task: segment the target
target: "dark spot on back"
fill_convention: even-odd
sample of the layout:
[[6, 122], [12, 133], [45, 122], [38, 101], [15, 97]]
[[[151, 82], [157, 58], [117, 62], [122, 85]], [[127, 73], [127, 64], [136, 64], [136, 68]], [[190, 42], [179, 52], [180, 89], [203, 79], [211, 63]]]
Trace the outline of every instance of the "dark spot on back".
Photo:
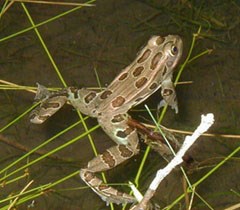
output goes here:
[[138, 63], [142, 63], [143, 62], [150, 56], [151, 52], [151, 50], [147, 49], [137, 61]]
[[108, 96], [112, 94], [112, 91], [108, 90], [107, 90], [103, 91], [103, 92], [100, 96], [101, 99], [105, 99], [109, 97]]
[[159, 45], [163, 43], [164, 42], [164, 38], [160, 36], [159, 36], [156, 41], [156, 44]]
[[166, 74], [167, 70], [166, 66], [165, 66], [162, 72], [162, 76], [164, 76]]
[[146, 84], [147, 80], [147, 78], [145, 77], [143, 77], [141, 78], [135, 82], [136, 89], [137, 87], [138, 89], [142, 87]]
[[122, 81], [127, 78], [128, 74], [126, 71], [125, 73], [121, 74], [118, 79], [120, 81]]
[[121, 114], [117, 114], [119, 115], [115, 115], [112, 119], [111, 122], [113, 123], [117, 123], [123, 121], [124, 119], [123, 115]]
[[115, 98], [112, 102], [112, 105], [115, 109], [115, 107], [119, 107], [125, 102], [125, 98], [121, 96], [119, 96]]
[[151, 90], [153, 90], [157, 88], [158, 86], [159, 85], [155, 82], [153, 83], [149, 86], [150, 91]]
[[102, 184], [98, 186], [98, 189], [101, 191], [103, 191], [107, 189], [110, 189], [110, 187], [105, 184]]
[[84, 177], [84, 179], [88, 182], [89, 182], [95, 178], [94, 174], [90, 172], [86, 171], [88, 172], [85, 172]]
[[89, 104], [96, 96], [96, 93], [95, 92], [91, 92], [85, 96], [84, 99], [85, 103]]
[[144, 67], [142, 66], [137, 67], [136, 69], [134, 69], [133, 73], [132, 73], [134, 77], [136, 77], [140, 75], [144, 69]]
[[155, 69], [162, 56], [162, 53], [160, 52], [156, 54], [153, 58], [151, 62], [150, 68], [153, 70]]
[[127, 135], [123, 132], [125, 131], [119, 131], [116, 133], [116, 137], [117, 136], [121, 138], [125, 138]]

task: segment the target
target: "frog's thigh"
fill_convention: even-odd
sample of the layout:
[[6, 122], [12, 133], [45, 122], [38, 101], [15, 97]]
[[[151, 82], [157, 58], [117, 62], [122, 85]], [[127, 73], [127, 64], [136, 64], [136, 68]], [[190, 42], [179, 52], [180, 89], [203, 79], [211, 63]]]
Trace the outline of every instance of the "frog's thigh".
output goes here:
[[109, 115], [104, 116], [98, 118], [100, 124], [107, 134], [118, 144], [108, 149], [104, 153], [97, 155], [93, 160], [89, 161], [87, 167], [80, 170], [80, 175], [83, 181], [95, 191], [103, 200], [107, 202], [122, 203], [127, 203], [136, 202], [135, 198], [129, 195], [119, 191], [112, 187], [104, 185], [102, 180], [96, 177], [94, 173], [108, 170], [120, 164], [134, 155], [138, 153], [139, 149], [138, 138], [136, 130], [131, 128], [127, 124], [127, 120], [123, 114], [123, 116], [119, 115], [114, 117], [110, 117]]
[[96, 112], [97, 102], [96, 100], [99, 93], [95, 91], [86, 89], [85, 88], [79, 89], [74, 88], [70, 88], [68, 94], [68, 99], [74, 108], [84, 114], [88, 115], [92, 117], [96, 117]]
[[128, 124], [129, 115], [125, 113], [126, 114], [124, 114], [123, 114], [102, 113], [102, 114], [98, 119], [98, 121], [101, 126], [105, 132], [109, 135], [112, 140], [121, 145], [125, 145], [129, 148], [136, 154], [138, 151], [138, 142], [139, 144], [138, 135], [136, 129], [130, 127]]
[[110, 137], [113, 140], [118, 144], [108, 149], [102, 154], [99, 155], [89, 162], [87, 168], [92, 172], [98, 172], [107, 170], [112, 168], [118, 165], [135, 155], [139, 152], [139, 142], [137, 132], [135, 129], [130, 128], [127, 124], [127, 118], [120, 116], [114, 117], [103, 117], [98, 119], [100, 124], [103, 129]]
[[66, 103], [67, 99], [68, 98], [64, 95], [57, 95], [59, 96], [52, 97], [45, 100], [37, 107], [30, 113], [30, 122], [36, 124], [40, 124], [47, 120], [47, 119], [53, 115]]

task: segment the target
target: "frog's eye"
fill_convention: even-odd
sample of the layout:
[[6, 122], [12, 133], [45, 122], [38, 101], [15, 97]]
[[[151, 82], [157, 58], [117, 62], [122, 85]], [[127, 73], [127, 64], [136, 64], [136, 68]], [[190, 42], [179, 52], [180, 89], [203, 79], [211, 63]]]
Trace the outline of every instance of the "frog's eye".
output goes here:
[[173, 56], [174, 56], [178, 53], [178, 49], [174, 44], [171, 48], [170, 54]]

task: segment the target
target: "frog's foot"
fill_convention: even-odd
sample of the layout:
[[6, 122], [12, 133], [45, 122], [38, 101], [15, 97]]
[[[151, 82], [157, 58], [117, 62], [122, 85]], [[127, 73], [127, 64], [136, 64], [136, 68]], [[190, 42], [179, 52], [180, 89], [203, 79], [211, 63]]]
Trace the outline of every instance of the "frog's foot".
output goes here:
[[[167, 104], [165, 100], [161, 100], [157, 107], [157, 113], [159, 113], [161, 108], [167, 105], [170, 105], [168, 104]], [[171, 108], [174, 109], [176, 114], [178, 113], [178, 107], [176, 102], [175, 104], [171, 105]]]
[[36, 83], [37, 85], [37, 90], [36, 95], [34, 99], [36, 101], [42, 101], [48, 99], [52, 94], [46, 87], [38, 83]]
[[80, 176], [85, 183], [97, 194], [99, 195], [101, 199], [107, 203], [107, 205], [110, 203], [123, 204], [128, 203], [132, 203], [136, 202], [136, 198], [125, 193], [118, 191], [118, 190], [103, 183], [103, 181], [95, 176], [94, 173], [91, 172], [86, 169], [81, 169], [80, 172]]

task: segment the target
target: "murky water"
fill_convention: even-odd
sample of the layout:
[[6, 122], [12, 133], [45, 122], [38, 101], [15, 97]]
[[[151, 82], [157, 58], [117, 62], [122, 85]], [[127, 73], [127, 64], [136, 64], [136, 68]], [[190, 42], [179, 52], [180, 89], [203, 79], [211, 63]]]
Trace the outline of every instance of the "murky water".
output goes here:
[[[102, 86], [106, 85], [118, 74], [121, 69], [133, 60], [138, 50], [153, 35], [179, 34], [184, 40], [184, 52], [182, 63], [186, 57], [192, 40], [192, 35], [198, 31], [199, 25], [202, 25], [201, 34], [197, 40], [193, 52], [193, 57], [208, 49], [212, 49], [212, 53], [200, 57], [186, 66], [180, 80], [193, 82], [176, 86], [180, 110], [178, 115], [169, 109], [163, 121], [164, 125], [171, 128], [192, 131], [199, 124], [201, 114], [212, 112], [215, 116], [215, 123], [209, 132], [219, 134], [239, 134], [240, 116], [240, 95], [239, 91], [240, 83], [239, 65], [240, 49], [239, 13], [240, 7], [238, 1], [217, 1], [207, 4], [203, 1], [198, 3], [181, 1], [121, 1], [107, 0], [96, 2], [96, 6], [80, 9], [56, 20], [39, 27], [39, 31], [64, 79], [69, 86], [77, 86], [98, 87], [95, 71], [96, 70]], [[16, 1], [0, 19], [0, 79], [21, 85], [34, 86], [38, 82], [48, 87], [63, 87], [35, 32], [31, 30], [7, 40], [2, 40], [12, 34], [31, 26], [21, 4]], [[5, 143], [1, 142], [1, 169], [26, 153], [19, 148], [22, 146], [28, 151], [69, 126], [79, 119], [77, 113], [68, 105], [42, 125], [31, 125], [27, 115], [4, 131], [0, 137]], [[33, 187], [53, 182], [77, 170], [86, 164], [94, 155], [88, 139], [84, 138], [69, 146], [52, 156], [28, 168], [29, 177], [5, 186], [1, 191], [1, 199], [21, 190], [30, 180], [34, 180]], [[240, 173], [239, 154], [227, 162], [197, 187], [196, 191], [215, 209], [223, 209], [239, 202], [239, 198], [236, 194], [240, 189], [239, 177]], [[33, 209], [110, 209], [89, 189], [70, 190], [71, 188], [86, 187], [77, 175], [53, 188], [58, 191], [34, 199], [35, 203]], [[202, 137], [193, 147], [190, 152], [198, 167], [188, 176], [193, 184], [224, 158], [240, 146], [239, 138]], [[34, 95], [24, 90], [1, 90], [0, 99], [0, 122], [1, 128], [25, 111], [32, 105]], [[183, 192], [181, 172], [177, 170], [163, 182], [154, 199], [162, 208], [170, 204]], [[144, 152], [144, 145], [140, 154], [126, 163], [106, 173], [107, 179], [112, 183], [126, 183], [135, 177]], [[36, 4], [25, 4], [35, 23], [39, 23], [72, 8], [67, 6], [56, 6]], [[140, 190], [144, 192], [158, 168], [167, 165], [159, 155], [152, 151], [147, 160], [140, 182]], [[43, 154], [79, 135], [84, 131], [82, 124], [78, 126], [49, 144], [40, 151]], [[92, 135], [98, 151], [102, 152], [114, 143], [98, 128]], [[155, 108], [160, 99], [159, 92], [146, 101], [150, 108]], [[202, 201], [195, 196], [192, 209], [209, 209]], [[142, 121], [149, 122], [151, 118], [144, 112], [131, 112], [134, 116]], [[15, 169], [38, 157], [37, 153], [17, 165]], [[97, 124], [96, 120], [88, 118], [87, 123], [88, 127], [92, 127]], [[185, 209], [183, 200], [180, 205], [175, 206], [174, 209]], [[26, 209], [31, 201], [22, 205], [18, 209]], [[125, 191], [130, 190], [124, 186]], [[9, 168], [8, 173], [13, 170]]]

